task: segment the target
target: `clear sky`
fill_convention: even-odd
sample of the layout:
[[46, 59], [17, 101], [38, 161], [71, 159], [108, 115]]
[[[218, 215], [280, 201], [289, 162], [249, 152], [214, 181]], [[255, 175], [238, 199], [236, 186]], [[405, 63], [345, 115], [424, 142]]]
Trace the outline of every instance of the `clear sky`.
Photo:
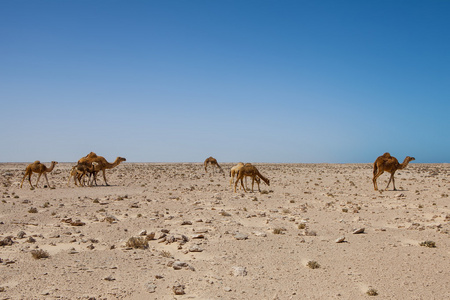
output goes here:
[[132, 162], [201, 162], [211, 155], [220, 162], [353, 163], [371, 162], [386, 151], [401, 161], [408, 155], [423, 163], [450, 162], [450, 1], [439, 0], [371, 1], [288, 1], [262, 0], [122, 1], [0, 0], [0, 162], [61, 161], [72, 162], [92, 151], [112, 162], [119, 155]]

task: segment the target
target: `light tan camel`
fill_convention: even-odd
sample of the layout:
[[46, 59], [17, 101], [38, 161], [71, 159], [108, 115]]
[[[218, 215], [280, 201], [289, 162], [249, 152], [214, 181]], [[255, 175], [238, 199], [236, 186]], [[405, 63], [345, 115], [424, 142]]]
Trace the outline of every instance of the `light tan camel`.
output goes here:
[[52, 171], [58, 162], [54, 161], [51, 162], [51, 166], [48, 168], [43, 164], [38, 161], [33, 162], [35, 163], [30, 164], [26, 167], [25, 174], [23, 178], [21, 183], [20, 188], [22, 188], [24, 180], [28, 175], [28, 180], [32, 189], [34, 189], [34, 188], [31, 182], [31, 176], [33, 172], [39, 174], [36, 183], [36, 188], [38, 185], [38, 183], [41, 176], [43, 174], [46, 180], [48, 187], [50, 187], [46, 173], [48, 173]]
[[84, 177], [88, 175], [89, 175], [89, 177], [88, 184], [90, 181], [91, 176], [95, 171], [96, 173], [95, 168], [99, 165], [95, 162], [91, 163], [85, 162], [83, 163], [79, 163], [75, 166], [72, 167], [70, 175], [68, 181], [67, 185], [69, 186], [70, 179], [74, 176], [74, 182], [76, 186], [78, 186], [77, 181], [77, 179], [80, 185], [81, 186], [85, 186], [85, 182]]
[[224, 177], [225, 177], [225, 173], [218, 163], [216, 159], [212, 157], [208, 157], [204, 162], [204, 164], [205, 172], [208, 173], [207, 170], [208, 163], [212, 167], [214, 172], [215, 172], [215, 167], [219, 168], [220, 172], [222, 172]]
[[230, 185], [231, 187], [234, 182], [234, 178], [236, 174], [237, 176], [238, 171], [243, 167], [244, 167], [244, 163], [243, 162], [239, 162], [239, 163], [231, 168], [230, 173]]
[[[252, 193], [253, 191], [254, 184], [256, 177], [257, 177], [261, 178], [269, 187], [270, 185], [270, 181], [259, 172], [256, 167], [250, 164], [247, 164], [239, 170], [235, 184], [234, 192], [236, 192], [236, 188], [239, 181], [241, 182], [241, 185], [245, 192], [247, 192], [247, 191], [244, 186], [243, 182], [243, 178], [246, 176], [252, 177]], [[259, 181], [257, 181], [258, 185], [258, 190], [261, 191], [260, 188]]]
[[[106, 179], [105, 170], [107, 169], [111, 169], [115, 167], [121, 163], [121, 162], [126, 161], [126, 159], [121, 157], [117, 157], [115, 161], [112, 163], [107, 162], [105, 158], [101, 156], [97, 156], [95, 153], [91, 152], [86, 156], [82, 158], [77, 162], [83, 162], [94, 163], [94, 162], [98, 164], [98, 167], [94, 167], [100, 171], [102, 171], [104, 180], [106, 185], [109, 186]], [[94, 171], [94, 180], [96, 183], [96, 177], [97, 175]]]
[[[244, 163], [240, 162], [238, 164], [231, 168], [230, 173], [230, 184], [231, 188], [234, 182], [234, 177], [236, 176], [237, 179], [237, 175], [240, 169], [244, 167]], [[259, 184], [260, 182], [260, 178], [256, 176], [255, 181]], [[248, 187], [247, 182], [247, 177], [249, 176], [245, 176], [245, 186]], [[245, 165], [251, 165], [250, 163], [246, 163]]]
[[386, 152], [381, 156], [378, 157], [374, 163], [373, 178], [374, 189], [378, 191], [377, 181], [376, 183], [377, 178], [385, 172], [389, 172], [391, 175], [388, 183], [385, 190], [387, 190], [391, 180], [393, 184], [393, 188], [394, 192], [396, 189], [395, 187], [394, 174], [398, 169], [402, 169], [406, 168], [410, 161], [416, 160], [414, 159], [416, 158], [407, 156], [404, 160], [404, 162], [400, 164], [396, 158], [391, 156], [390, 154]]

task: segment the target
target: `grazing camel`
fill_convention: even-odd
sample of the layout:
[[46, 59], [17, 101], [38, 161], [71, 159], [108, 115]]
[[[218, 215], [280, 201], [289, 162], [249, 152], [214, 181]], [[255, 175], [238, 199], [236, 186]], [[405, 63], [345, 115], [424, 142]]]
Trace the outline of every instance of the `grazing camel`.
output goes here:
[[[240, 169], [244, 167], [244, 163], [240, 162], [238, 164], [231, 168], [230, 173], [230, 184], [231, 188], [234, 182], [234, 180], [235, 174], [237, 179], [237, 175]], [[257, 177], [255, 179], [258, 184], [260, 183], [260, 179], [261, 178]], [[245, 176], [245, 185], [247, 188], [247, 177], [249, 176]], [[246, 163], [245, 165], [251, 165], [250, 163]]]
[[48, 168], [43, 164], [38, 161], [33, 162], [35, 163], [30, 164], [26, 167], [25, 174], [23, 178], [21, 183], [20, 188], [22, 188], [24, 180], [28, 175], [28, 180], [32, 189], [34, 189], [34, 188], [31, 182], [31, 176], [33, 172], [39, 174], [36, 183], [36, 188], [38, 185], [38, 183], [41, 176], [43, 174], [46, 180], [48, 187], [50, 187], [46, 173], [48, 173], [52, 171], [58, 162], [54, 161], [51, 162], [51, 166]]
[[388, 183], [385, 190], [387, 190], [391, 180], [393, 184], [393, 188], [394, 192], [396, 189], [395, 187], [394, 174], [398, 169], [402, 169], [406, 168], [410, 161], [416, 160], [414, 159], [416, 158], [407, 156], [404, 160], [404, 162], [400, 164], [396, 158], [391, 156], [390, 154], [386, 152], [381, 156], [378, 157], [374, 163], [373, 178], [374, 189], [378, 191], [377, 181], [376, 183], [377, 178], [385, 172], [389, 172], [391, 175]]
[[[240, 169], [237, 175], [237, 179], [236, 179], [234, 191], [236, 192], [236, 188], [239, 181], [240, 180], [242, 188], [243, 188], [246, 193], [247, 191], [244, 186], [243, 182], [243, 178], [246, 176], [252, 177], [252, 193], [253, 191], [254, 183], [257, 177], [261, 178], [269, 187], [270, 185], [270, 180], [266, 178], [258, 171], [256, 167], [250, 164], [246, 164], [245, 166]], [[261, 193], [259, 182], [260, 181], [257, 181], [258, 185], [258, 189]]]
[[208, 157], [204, 162], [204, 166], [206, 174], [207, 172], [207, 168], [208, 164], [212, 166], [213, 168], [214, 173], [215, 171], [215, 167], [219, 168], [219, 169], [223, 174], [225, 178], [225, 173], [218, 163], [216, 159], [212, 157]]
[[[93, 151], [86, 156], [82, 158], [78, 161], [78, 163], [83, 162], [94, 163], [94, 162], [98, 164], [98, 167], [95, 168], [100, 170], [96, 172], [102, 171], [104, 180], [106, 185], [109, 186], [106, 179], [105, 170], [107, 169], [111, 169], [115, 167], [121, 163], [121, 162], [126, 161], [126, 159], [121, 157], [117, 157], [115, 161], [112, 163], [107, 162], [105, 158], [101, 156], [97, 156]], [[94, 173], [94, 179], [96, 183], [96, 173]]]

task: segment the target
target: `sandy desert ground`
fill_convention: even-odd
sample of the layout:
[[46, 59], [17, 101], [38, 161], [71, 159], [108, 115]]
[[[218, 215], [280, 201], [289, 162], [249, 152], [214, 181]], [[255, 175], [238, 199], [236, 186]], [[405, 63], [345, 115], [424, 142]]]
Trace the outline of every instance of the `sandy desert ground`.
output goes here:
[[[124, 163], [106, 173], [110, 186], [84, 187], [66, 186], [71, 163], [60, 163], [48, 176], [53, 189], [43, 187], [45, 182], [41, 177], [40, 188], [31, 191], [28, 182], [19, 188], [26, 164], [2, 163], [0, 167], [0, 244], [0, 299], [450, 299], [450, 223], [449, 194], [450, 164], [413, 164], [395, 174], [397, 191], [373, 191], [371, 164], [256, 164], [261, 173], [270, 179], [270, 186], [261, 183], [261, 193], [232, 192], [228, 178], [218, 174], [206, 174], [201, 163], [166, 164], [150, 163]], [[384, 188], [389, 177], [386, 173], [379, 178], [379, 188]], [[42, 250], [49, 254], [48, 258], [35, 259], [36, 250]], [[437, 247], [420, 246], [424, 241], [433, 241]], [[315, 261], [320, 267], [315, 269], [308, 267], [309, 261]], [[223, 164], [226, 173], [235, 164]], [[144, 248], [131, 248], [133, 240]], [[364, 228], [364, 233], [354, 234], [354, 230]], [[373, 296], [366, 294], [371, 289], [379, 295]], [[38, 177], [35, 173], [32, 178], [33, 185]], [[335, 241], [344, 237], [342, 244]], [[104, 183], [99, 175], [99, 185]]]

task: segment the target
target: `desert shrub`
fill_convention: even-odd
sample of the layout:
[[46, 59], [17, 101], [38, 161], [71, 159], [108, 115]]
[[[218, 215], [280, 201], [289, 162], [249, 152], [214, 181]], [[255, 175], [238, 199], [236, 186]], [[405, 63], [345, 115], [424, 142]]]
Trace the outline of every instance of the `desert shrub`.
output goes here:
[[315, 261], [308, 261], [307, 266], [312, 269], [315, 269], [320, 268], [320, 264]]
[[298, 225], [298, 229], [305, 229], [306, 228], [306, 224], [305, 223], [301, 223]]
[[378, 294], [378, 292], [374, 289], [373, 288], [369, 289], [366, 293], [367, 295], [372, 296], [377, 296]]
[[144, 237], [132, 237], [126, 242], [126, 246], [131, 248], [140, 249], [144, 249], [148, 248], [148, 240]]
[[273, 230], [273, 234], [282, 234], [283, 232], [283, 228], [274, 228]]
[[418, 245], [427, 247], [431, 248], [435, 248], [436, 246], [435, 242], [433, 241], [426, 241], [422, 242]]
[[36, 249], [38, 250], [33, 250], [32, 249], [31, 254], [34, 259], [38, 259], [47, 258], [49, 257], [49, 253], [47, 251], [40, 249]]
[[28, 211], [28, 213], [37, 213], [38, 212], [37, 208], [32, 207], [32, 209], [31, 207]]

